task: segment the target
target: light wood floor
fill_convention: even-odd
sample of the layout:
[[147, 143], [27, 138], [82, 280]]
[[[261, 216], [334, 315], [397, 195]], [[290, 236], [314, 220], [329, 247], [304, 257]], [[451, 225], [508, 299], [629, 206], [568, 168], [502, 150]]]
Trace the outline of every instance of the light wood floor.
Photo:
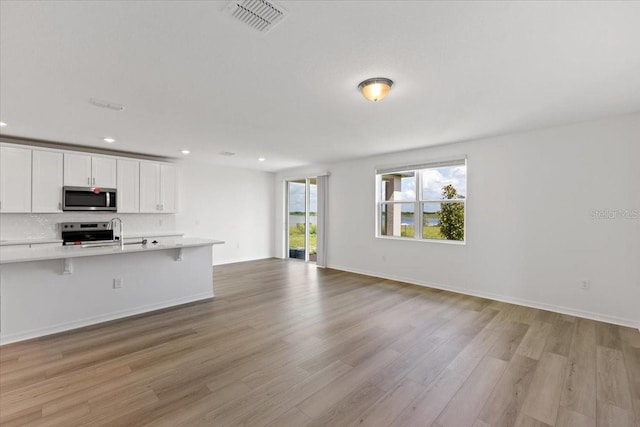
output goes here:
[[461, 295], [315, 267], [297, 261], [267, 260], [214, 267], [216, 300], [53, 337], [0, 347], [0, 425], [7, 427], [16, 425], [105, 426], [144, 425], [156, 426], [205, 425], [296, 426], [494, 426], [640, 426], [640, 334], [637, 330]]

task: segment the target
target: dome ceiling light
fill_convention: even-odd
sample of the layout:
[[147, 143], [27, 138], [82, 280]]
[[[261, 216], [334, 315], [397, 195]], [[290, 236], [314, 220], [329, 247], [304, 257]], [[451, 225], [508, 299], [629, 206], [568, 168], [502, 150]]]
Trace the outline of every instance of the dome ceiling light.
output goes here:
[[371, 101], [376, 102], [383, 99], [387, 96], [391, 89], [393, 85], [393, 81], [387, 78], [371, 78], [361, 82], [358, 86], [358, 88], [366, 99]]

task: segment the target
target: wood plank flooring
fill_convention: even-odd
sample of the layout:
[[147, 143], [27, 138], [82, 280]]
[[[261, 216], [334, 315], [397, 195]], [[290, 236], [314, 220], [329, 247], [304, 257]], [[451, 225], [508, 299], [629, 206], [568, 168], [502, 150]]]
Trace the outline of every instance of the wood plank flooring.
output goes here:
[[0, 347], [0, 426], [294, 426], [407, 426], [466, 427], [531, 426], [640, 427], [640, 334], [637, 330], [513, 305], [317, 267], [300, 262], [274, 259], [214, 267], [215, 300], [133, 318], [42, 339]]

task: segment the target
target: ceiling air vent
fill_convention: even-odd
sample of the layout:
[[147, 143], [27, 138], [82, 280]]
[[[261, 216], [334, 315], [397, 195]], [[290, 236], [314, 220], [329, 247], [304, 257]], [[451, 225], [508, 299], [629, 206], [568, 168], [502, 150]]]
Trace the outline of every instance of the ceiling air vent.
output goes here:
[[226, 8], [226, 13], [254, 29], [264, 34], [267, 33], [285, 17], [286, 10], [279, 6], [271, 2], [264, 0], [236, 0], [230, 2]]

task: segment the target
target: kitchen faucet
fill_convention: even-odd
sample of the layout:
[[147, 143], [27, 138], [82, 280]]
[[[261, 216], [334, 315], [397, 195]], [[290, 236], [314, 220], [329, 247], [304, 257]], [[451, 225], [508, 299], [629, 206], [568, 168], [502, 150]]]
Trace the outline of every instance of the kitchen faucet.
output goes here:
[[124, 247], [124, 241], [123, 226], [123, 222], [119, 217], [115, 217], [110, 220], [110, 226], [112, 230], [114, 226], [114, 224], [117, 220], [119, 223], [119, 236], [120, 246], [123, 251]]

